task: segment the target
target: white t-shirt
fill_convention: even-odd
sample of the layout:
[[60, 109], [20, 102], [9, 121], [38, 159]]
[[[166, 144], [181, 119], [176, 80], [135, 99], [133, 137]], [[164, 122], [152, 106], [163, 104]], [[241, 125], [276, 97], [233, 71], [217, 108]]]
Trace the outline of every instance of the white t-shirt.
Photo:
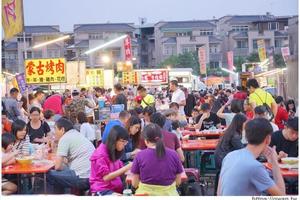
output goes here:
[[[171, 101], [174, 102], [178, 103], [178, 105], [181, 101], [186, 100], [184, 92], [180, 89], [177, 89], [177, 90], [173, 92]], [[181, 115], [185, 115], [184, 108], [184, 106], [179, 106], [179, 112]]]
[[83, 123], [80, 127], [80, 133], [90, 141], [94, 141], [96, 138], [95, 134], [95, 130], [92, 126], [91, 124], [87, 123]]

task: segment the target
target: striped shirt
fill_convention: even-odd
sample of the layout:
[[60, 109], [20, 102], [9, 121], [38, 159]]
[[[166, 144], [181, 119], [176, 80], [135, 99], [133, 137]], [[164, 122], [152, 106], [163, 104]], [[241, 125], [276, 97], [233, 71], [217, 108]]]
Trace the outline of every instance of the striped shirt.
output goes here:
[[20, 141], [16, 141], [13, 146], [13, 149], [19, 150], [19, 154], [22, 155], [29, 155], [30, 153], [30, 145], [31, 147], [30, 140], [28, 134], [24, 137], [26, 138]]

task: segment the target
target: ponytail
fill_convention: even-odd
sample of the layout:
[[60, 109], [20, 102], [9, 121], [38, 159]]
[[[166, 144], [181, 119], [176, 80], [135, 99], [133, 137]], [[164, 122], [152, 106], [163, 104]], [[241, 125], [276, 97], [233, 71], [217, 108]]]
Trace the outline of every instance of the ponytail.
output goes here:
[[149, 124], [143, 129], [143, 133], [144, 139], [145, 139], [150, 142], [155, 144], [156, 148], [156, 154], [158, 158], [161, 158], [165, 156], [166, 152], [165, 146], [162, 139], [163, 135], [162, 137], [161, 128], [156, 124]]
[[165, 147], [163, 142], [161, 138], [159, 138], [156, 142], [156, 154], [158, 158], [161, 158], [165, 156]]

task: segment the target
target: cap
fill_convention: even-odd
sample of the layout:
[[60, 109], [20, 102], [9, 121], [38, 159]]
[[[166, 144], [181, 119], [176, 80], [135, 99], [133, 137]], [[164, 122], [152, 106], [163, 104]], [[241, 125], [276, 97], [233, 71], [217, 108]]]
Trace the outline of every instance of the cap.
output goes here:
[[292, 130], [298, 131], [298, 117], [293, 117], [295, 118], [289, 118], [287, 122], [286, 121], [286, 126], [289, 128], [294, 129]]

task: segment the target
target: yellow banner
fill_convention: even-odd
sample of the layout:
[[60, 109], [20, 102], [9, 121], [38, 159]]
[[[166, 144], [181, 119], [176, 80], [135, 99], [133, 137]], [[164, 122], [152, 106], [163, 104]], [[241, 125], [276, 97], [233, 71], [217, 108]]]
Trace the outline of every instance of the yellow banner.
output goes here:
[[138, 76], [137, 72], [122, 72], [122, 83], [125, 84], [138, 84]]
[[265, 44], [263, 39], [259, 39], [261, 40], [257, 40], [258, 52], [261, 63], [262, 62], [265, 60], [266, 60], [266, 53]]
[[24, 31], [23, 30], [24, 23], [23, 16], [23, 4], [22, 0], [2, 0], [2, 24], [5, 37], [3, 38], [7, 40]]
[[29, 84], [43, 84], [58, 83], [62, 83], [66, 82], [66, 65], [65, 58], [54, 58], [52, 59], [34, 59], [26, 60], [25, 63], [25, 71], [26, 83]]
[[86, 84], [89, 86], [94, 87], [92, 86], [104, 87], [104, 69], [86, 69]]

